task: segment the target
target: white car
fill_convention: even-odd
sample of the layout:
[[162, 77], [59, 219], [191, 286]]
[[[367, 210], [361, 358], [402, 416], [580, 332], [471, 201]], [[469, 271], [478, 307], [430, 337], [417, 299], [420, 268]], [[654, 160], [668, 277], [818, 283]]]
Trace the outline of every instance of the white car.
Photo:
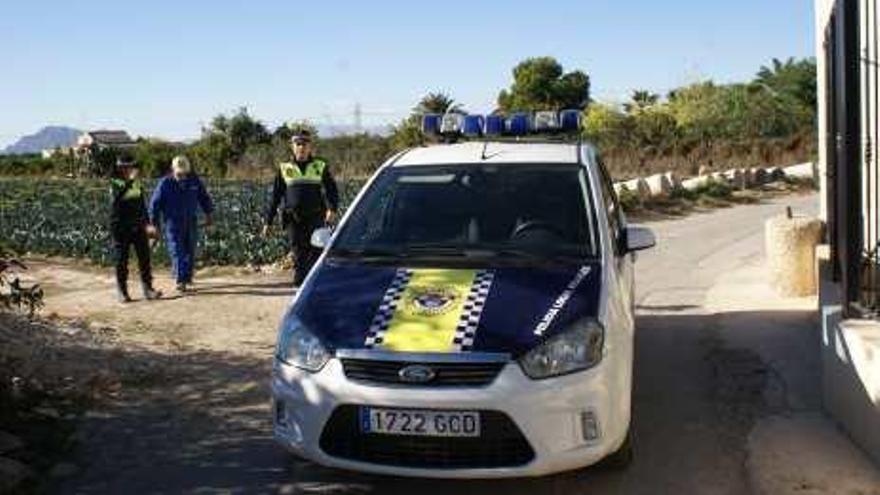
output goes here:
[[602, 461], [623, 466], [632, 458], [630, 436], [634, 327], [633, 298], [633, 252], [654, 246], [654, 235], [645, 228], [627, 225], [608, 175], [592, 145], [498, 141], [437, 145], [409, 150], [385, 162], [361, 192], [335, 231], [317, 230], [311, 242], [325, 251], [284, 316], [280, 329], [272, 380], [274, 438], [288, 451], [322, 465], [366, 472], [419, 477], [480, 478], [535, 476], [580, 468]]

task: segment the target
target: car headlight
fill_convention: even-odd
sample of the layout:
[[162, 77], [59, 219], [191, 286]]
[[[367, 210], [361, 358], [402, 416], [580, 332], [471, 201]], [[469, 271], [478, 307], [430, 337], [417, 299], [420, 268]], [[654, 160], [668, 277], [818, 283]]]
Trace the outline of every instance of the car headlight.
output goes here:
[[604, 330], [596, 320], [586, 319], [577, 322], [564, 332], [551, 338], [519, 359], [519, 363], [525, 374], [534, 379], [542, 379], [571, 373], [587, 369], [596, 365], [601, 361], [603, 353]]
[[277, 358], [289, 364], [313, 372], [319, 371], [332, 356], [331, 352], [322, 344], [318, 337], [308, 330], [298, 318], [287, 316], [282, 324], [277, 351]]

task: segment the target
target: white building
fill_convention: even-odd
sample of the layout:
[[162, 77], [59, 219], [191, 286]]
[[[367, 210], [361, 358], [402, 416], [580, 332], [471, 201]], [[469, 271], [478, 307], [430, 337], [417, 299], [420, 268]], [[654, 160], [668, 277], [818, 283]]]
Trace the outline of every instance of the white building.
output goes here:
[[122, 130], [97, 130], [88, 132], [81, 134], [77, 140], [76, 147], [80, 149], [86, 149], [94, 146], [110, 148], [127, 149], [134, 147], [136, 143], [126, 131]]
[[819, 253], [820, 275], [820, 313], [822, 325], [823, 398], [826, 409], [861, 447], [880, 464], [880, 267], [880, 154], [877, 149], [880, 138], [880, 86], [878, 82], [880, 59], [878, 0], [815, 0], [818, 79], [819, 164], [822, 199], [821, 215], [827, 223], [827, 245]]

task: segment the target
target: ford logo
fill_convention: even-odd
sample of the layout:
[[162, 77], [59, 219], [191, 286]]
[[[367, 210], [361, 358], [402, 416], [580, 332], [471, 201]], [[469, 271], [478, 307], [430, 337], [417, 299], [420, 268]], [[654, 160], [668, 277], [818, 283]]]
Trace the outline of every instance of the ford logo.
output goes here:
[[408, 365], [399, 370], [398, 375], [401, 381], [411, 383], [425, 383], [430, 381], [435, 378], [436, 374], [432, 368], [422, 365]]

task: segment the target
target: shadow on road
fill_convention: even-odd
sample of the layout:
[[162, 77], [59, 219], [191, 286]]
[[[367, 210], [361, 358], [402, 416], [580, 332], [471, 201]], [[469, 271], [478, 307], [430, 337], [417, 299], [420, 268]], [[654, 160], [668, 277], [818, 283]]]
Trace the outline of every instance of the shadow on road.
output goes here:
[[[783, 312], [704, 314], [677, 314], [673, 310], [639, 316], [636, 346], [634, 401], [635, 462], [627, 471], [591, 470], [533, 479], [490, 481], [441, 481], [369, 476], [323, 468], [285, 455], [271, 440], [268, 384], [271, 366], [269, 350], [264, 360], [223, 352], [200, 352], [169, 355], [140, 351], [91, 358], [121, 361], [146, 371], [123, 380], [122, 394], [107, 405], [86, 414], [81, 423], [79, 463], [84, 467], [80, 475], [58, 487], [58, 493], [315, 493], [448, 494], [691, 493], [748, 493], [743, 466], [746, 436], [755, 418], [766, 411], [765, 393], [785, 376], [751, 347], [731, 347], [720, 331], [743, 326], [746, 333], [761, 329], [755, 336], [781, 344], [787, 339], [797, 339], [794, 349], [812, 338], [810, 333], [775, 335], [773, 328], [756, 322], [809, 321], [809, 313]], [[792, 359], [813, 359], [809, 355]]]

